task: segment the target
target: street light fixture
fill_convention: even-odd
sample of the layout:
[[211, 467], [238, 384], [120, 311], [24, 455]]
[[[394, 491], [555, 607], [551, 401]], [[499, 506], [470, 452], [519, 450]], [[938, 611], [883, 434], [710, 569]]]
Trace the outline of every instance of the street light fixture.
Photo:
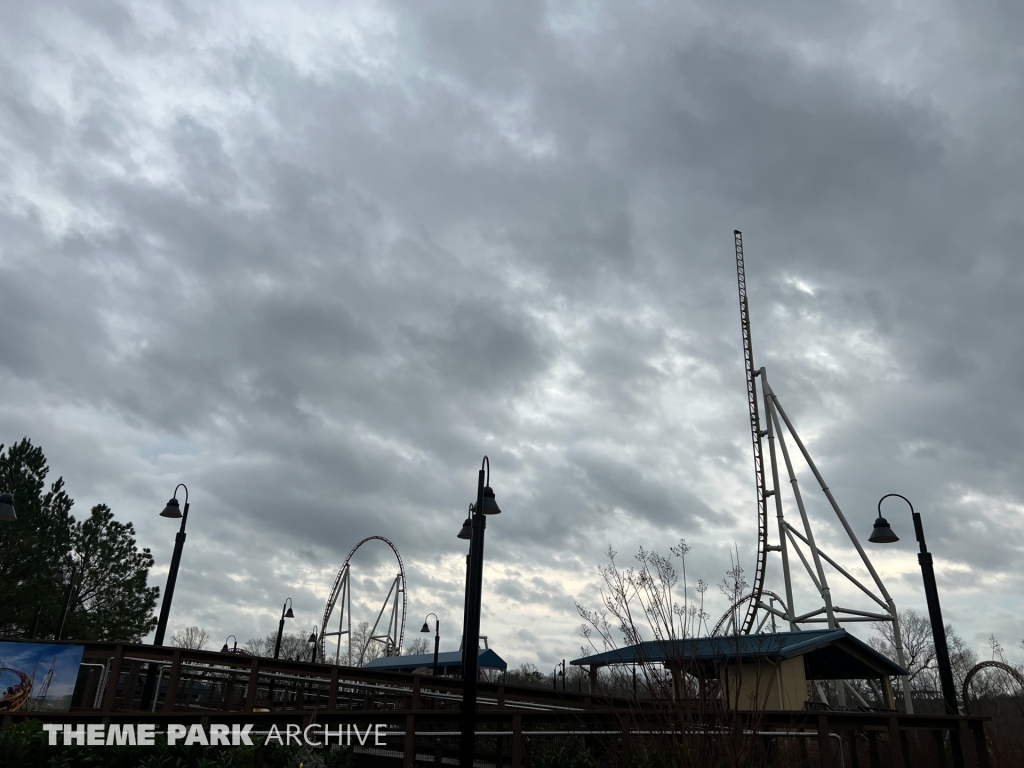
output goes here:
[[[901, 494], [891, 493], [882, 497], [878, 503], [878, 516], [868, 540], [873, 543], [892, 543], [900, 540], [881, 513], [881, 504], [886, 498], [895, 497], [903, 499], [908, 505], [911, 511], [917, 540], [920, 546], [918, 558], [921, 567], [941, 686], [947, 715], [955, 716], [959, 714], [955, 687], [944, 625], [942, 618], [931, 552], [927, 550], [921, 517], [914, 509], [912, 503]], [[962, 768], [964, 761], [959, 734], [954, 729], [952, 733], [954, 763], [958, 768]]]
[[[163, 646], [179, 565], [186, 536], [185, 530], [189, 508], [188, 489], [185, 484], [178, 484], [175, 488], [172, 497], [159, 514], [165, 518], [181, 519], [181, 524], [175, 539], [175, 543], [160, 613], [153, 645]], [[155, 665], [149, 663], [143, 691], [143, 709], [148, 708], [154, 692], [155, 678]], [[176, 497], [179, 488], [185, 488], [185, 502], [182, 510]]]
[[0, 493], [0, 521], [13, 522], [17, 520], [15, 512], [13, 491], [14, 481], [13, 469], [10, 464], [5, 460], [0, 460], [0, 464], [6, 469], [8, 477], [9, 487], [11, 490]]
[[438, 674], [439, 635], [439, 620], [435, 613], [428, 613], [421, 630], [422, 633], [429, 633], [430, 629], [426, 619], [432, 616], [435, 618], [435, 638], [433, 660], [433, 668], [432, 675], [436, 678]]
[[285, 619], [295, 618], [291, 606], [292, 600], [289, 596], [283, 604], [281, 617], [275, 645], [274, 658], [278, 660], [282, 641]]
[[317, 645], [317, 635], [318, 629], [317, 625], [313, 625], [313, 630], [307, 642], [312, 644], [312, 650], [311, 657], [310, 661], [315, 663], [316, 659]]
[[484, 456], [478, 476], [478, 492], [471, 518], [471, 538], [467, 584], [462, 665], [463, 675], [463, 690], [460, 750], [460, 766], [473, 766], [476, 718], [477, 688], [484, 545], [486, 515], [497, 514], [501, 511], [496, 502], [494, 493], [489, 484], [489, 458]]
[[[221, 650], [221, 653], [237, 653], [237, 638], [233, 635], [229, 635], [226, 639], [224, 644]], [[229, 649], [227, 642], [229, 640], [233, 640], [233, 648]]]
[[[185, 484], [178, 484], [171, 499], [160, 513], [161, 516], [174, 519], [181, 518], [181, 524], [175, 539], [175, 546], [173, 551], [172, 558], [154, 641], [154, 645], [163, 646], [176, 579], [186, 535], [185, 530], [189, 508], [188, 489]], [[182, 510], [176, 497], [179, 488], [185, 488], [185, 502]]]

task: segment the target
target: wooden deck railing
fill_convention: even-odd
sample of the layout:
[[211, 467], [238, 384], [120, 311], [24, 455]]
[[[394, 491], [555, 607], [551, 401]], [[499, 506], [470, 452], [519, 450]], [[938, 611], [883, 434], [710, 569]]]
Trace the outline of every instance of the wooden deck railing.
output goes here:
[[[2, 723], [31, 717], [58, 722], [153, 722], [159, 731], [166, 723], [253, 724], [255, 732], [290, 725], [384, 726], [387, 747], [376, 749], [379, 760], [435, 762], [457, 754], [462, 685], [460, 680], [203, 651], [125, 644], [87, 643], [70, 713], [5, 715]], [[491, 683], [479, 684], [477, 752], [497, 766], [528, 766], [531, 752], [545, 740], [566, 739], [600, 750], [641, 736], [685, 732], [687, 738], [709, 738], [736, 728], [762, 741], [786, 764], [842, 768], [853, 766], [908, 768], [920, 765], [943, 765], [954, 738], [963, 743], [968, 768], [989, 768], [983, 718], [850, 712], [773, 712], [728, 714], [729, 722], [693, 715], [690, 722], [655, 701]], [[155, 675], [151, 700], [144, 701], [145, 676]]]

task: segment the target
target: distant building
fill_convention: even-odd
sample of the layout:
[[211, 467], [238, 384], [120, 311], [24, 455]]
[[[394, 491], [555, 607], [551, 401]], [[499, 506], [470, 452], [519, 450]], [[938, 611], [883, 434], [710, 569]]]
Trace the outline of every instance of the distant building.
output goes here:
[[[363, 665], [364, 669], [410, 672], [423, 668], [432, 670], [433, 664], [433, 653], [404, 656], [381, 657]], [[462, 669], [462, 651], [438, 653], [438, 672], [439, 676], [452, 676], [461, 675]], [[478, 657], [478, 668], [483, 669], [492, 669], [505, 671], [508, 664], [491, 649], [480, 649]]]

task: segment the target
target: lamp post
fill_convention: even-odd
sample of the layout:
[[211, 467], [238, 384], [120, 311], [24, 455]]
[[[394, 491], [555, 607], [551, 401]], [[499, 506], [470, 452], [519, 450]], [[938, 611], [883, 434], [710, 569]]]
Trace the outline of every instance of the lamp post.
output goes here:
[[315, 663], [316, 659], [317, 645], [317, 635], [318, 629], [317, 625], [313, 625], [313, 630], [308, 640], [308, 642], [312, 644], [312, 651], [310, 661]]
[[[914, 509], [912, 503], [901, 494], [891, 493], [882, 497], [878, 503], [878, 515], [868, 541], [878, 544], [892, 543], [900, 540], [881, 513], [881, 504], [886, 498], [893, 497], [901, 498], [907, 503], [911, 510], [917, 542], [921, 545], [918, 558], [922, 573], [936, 656], [945, 707], [948, 715], [955, 716], [959, 714], [955, 687], [944, 625], [941, 612], [931, 553], [927, 550], [921, 517]], [[965, 764], [958, 732], [954, 728], [951, 732], [953, 747], [952, 751], [955, 765], [960, 768]]]
[[68, 614], [71, 603], [78, 566], [78, 562], [73, 562], [70, 572], [70, 577], [66, 589], [62, 608], [58, 622], [58, 626], [55, 639], [60, 640], [62, 636], [66, 618]]
[[[173, 519], [182, 519], [176, 538], [156, 632], [153, 645], [163, 646], [174, 589], [182, 552], [186, 537], [185, 530], [189, 508], [187, 485], [179, 483], [174, 490], [174, 494], [160, 514], [160, 516]], [[149, 663], [143, 691], [143, 709], [149, 708], [155, 685], [155, 665]], [[176, 497], [179, 488], [185, 488], [185, 502], [182, 510]]]
[[[466, 558], [466, 593], [464, 601], [464, 609], [462, 629], [462, 636], [459, 649], [462, 654], [466, 646], [466, 633], [468, 625], [469, 588], [471, 568], [470, 567], [471, 560], [469, 551], [467, 551]], [[468, 509], [467, 517], [456, 537], [462, 540], [469, 541], [471, 549], [472, 531], [472, 518], [474, 509], [474, 505], [470, 503]]]
[[[221, 650], [221, 653], [237, 653], [237, 638], [233, 635], [229, 635], [226, 639], [224, 644]], [[227, 640], [233, 640], [233, 647], [229, 649]]]
[[285, 619], [294, 617], [291, 605], [292, 601], [290, 597], [286, 599], [283, 605], [281, 618], [279, 624], [279, 628], [276, 640], [273, 659], [278, 659], [282, 642], [283, 631], [285, 623]]
[[[173, 594], [182, 552], [186, 537], [185, 530], [189, 508], [188, 493], [187, 485], [178, 484], [171, 499], [160, 513], [160, 516], [173, 519], [181, 519], [180, 527], [175, 539], [175, 543], [169, 572], [154, 641], [154, 645], [163, 646]], [[176, 497], [178, 488], [185, 488], [185, 502], [182, 510]]]
[[438, 674], [439, 635], [439, 620], [435, 613], [428, 613], [425, 619], [421, 632], [424, 633], [429, 633], [430, 629], [426, 619], [432, 616], [435, 618], [435, 638], [433, 660], [433, 666], [432, 675], [436, 678]]
[[0, 493], [0, 521], [13, 522], [17, 520], [15, 512], [13, 491], [14, 481], [14, 477], [13, 470], [9, 462], [5, 460], [0, 460], [0, 464], [6, 469], [8, 478], [8, 486], [10, 490]]
[[462, 666], [463, 672], [463, 689], [460, 749], [460, 764], [466, 768], [472, 768], [473, 763], [476, 717], [478, 657], [483, 569], [484, 537], [486, 524], [485, 515], [497, 514], [501, 511], [496, 502], [493, 490], [489, 487], [489, 459], [485, 455], [479, 472], [477, 500], [472, 513], [469, 565], [466, 592], [466, 619], [465, 623]]

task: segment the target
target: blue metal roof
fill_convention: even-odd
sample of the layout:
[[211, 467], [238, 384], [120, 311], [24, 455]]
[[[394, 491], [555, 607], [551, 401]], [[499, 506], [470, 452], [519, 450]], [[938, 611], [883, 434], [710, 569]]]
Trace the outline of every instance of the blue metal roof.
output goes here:
[[[370, 669], [410, 672], [419, 668], [433, 668], [433, 653], [416, 655], [385, 657], [379, 658], [365, 664], [363, 668]], [[438, 653], [438, 665], [440, 674], [452, 674], [461, 671], [462, 663], [462, 651]], [[480, 649], [478, 657], [478, 664], [479, 668], [507, 670], [507, 663], [491, 649]]]
[[640, 663], [678, 663], [711, 666], [735, 660], [752, 661], [758, 659], [784, 660], [800, 656], [808, 657], [808, 673], [819, 679], [838, 677], [848, 671], [851, 679], [868, 670], [893, 675], [904, 675], [908, 672], [868, 645], [841, 628], [792, 632], [695, 638], [673, 641], [650, 641], [570, 661], [574, 665], [598, 666]]

